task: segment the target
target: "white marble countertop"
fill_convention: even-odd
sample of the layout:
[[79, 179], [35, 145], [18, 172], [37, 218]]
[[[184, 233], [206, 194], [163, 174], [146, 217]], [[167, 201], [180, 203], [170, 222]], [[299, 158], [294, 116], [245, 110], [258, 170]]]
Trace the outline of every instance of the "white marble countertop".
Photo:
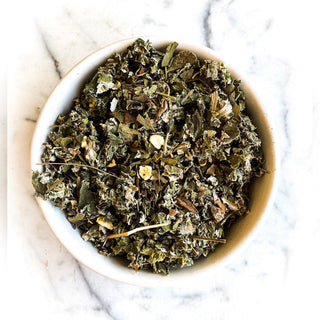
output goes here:
[[[320, 30], [315, 2], [304, 1], [303, 6], [294, 1], [269, 0], [265, 1], [236, 0], [180, 1], [168, 0], [94, 1], [70, 1], [14, 2], [10, 12], [13, 22], [9, 33], [12, 40], [9, 55], [7, 92], [8, 104], [8, 159], [7, 262], [9, 290], [6, 319], [169, 319], [287, 319], [307, 318], [319, 319], [318, 302], [319, 278], [320, 211], [317, 205], [319, 189], [320, 102], [314, 69], [319, 67], [318, 53], [313, 43], [313, 30]], [[61, 245], [48, 227], [34, 198], [30, 178], [30, 142], [40, 109], [53, 88], [72, 66], [85, 56], [112, 41], [146, 34], [161, 35], [206, 45], [216, 50], [249, 79], [271, 113], [279, 142], [281, 169], [279, 187], [274, 205], [263, 227], [241, 256], [215, 274], [211, 274], [205, 286], [189, 288], [147, 288], [131, 286], [105, 278], [79, 264]]]

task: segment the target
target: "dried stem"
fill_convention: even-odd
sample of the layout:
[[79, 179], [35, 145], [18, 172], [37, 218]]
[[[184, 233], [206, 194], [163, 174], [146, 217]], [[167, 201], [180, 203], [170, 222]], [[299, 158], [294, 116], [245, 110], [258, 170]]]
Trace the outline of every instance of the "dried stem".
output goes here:
[[166, 223], [157, 224], [141, 227], [136, 228], [127, 232], [116, 234], [111, 235], [107, 236], [107, 240], [108, 239], [116, 238], [124, 236], [129, 236], [137, 232], [153, 228], [156, 228], [168, 225], [171, 223], [169, 222], [164, 222]]
[[173, 100], [177, 99], [176, 98], [170, 95], [160, 92], [156, 91], [155, 93], [159, 95], [161, 95], [165, 97], [169, 98]]
[[47, 193], [54, 189], [58, 184], [64, 180], [64, 178], [60, 179], [62, 180], [57, 179], [53, 184], [51, 187], [49, 187], [45, 193]]
[[96, 170], [101, 172], [107, 175], [109, 175], [115, 178], [120, 179], [120, 178], [116, 176], [101, 169], [97, 168], [93, 166], [83, 164], [73, 163], [66, 163], [50, 162], [46, 162], [44, 163], [36, 163], [36, 165], [68, 165], [73, 166], [84, 167]]
[[215, 112], [217, 108], [218, 100], [218, 93], [216, 90], [214, 93], [210, 94], [210, 108], [211, 112]]
[[221, 243], [225, 244], [226, 243], [226, 239], [214, 238], [209, 238], [197, 236], [193, 236], [192, 238], [196, 240], [210, 241], [213, 242]]
[[194, 91], [194, 89], [193, 89], [191, 90], [190, 90], [186, 96], [181, 100], [181, 104], [183, 104], [190, 96]]

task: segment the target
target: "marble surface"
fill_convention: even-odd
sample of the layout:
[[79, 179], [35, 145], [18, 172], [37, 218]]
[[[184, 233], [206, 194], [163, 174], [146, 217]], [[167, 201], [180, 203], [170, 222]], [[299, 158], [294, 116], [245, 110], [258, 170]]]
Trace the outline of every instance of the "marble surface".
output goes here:
[[[308, 318], [319, 319], [318, 300], [320, 260], [318, 247], [320, 242], [320, 216], [317, 204], [319, 188], [320, 131], [319, 127], [320, 99], [316, 83], [319, 72], [318, 51], [314, 44], [315, 32], [319, 27], [315, 1], [304, 1], [303, 6], [297, 1], [258, 1], [242, 0], [172, 1], [168, 0], [94, 1], [32, 1], [24, 2], [14, 1], [8, 11], [11, 22], [7, 74], [7, 165], [7, 258], [8, 288], [7, 319], [136, 319], [288, 319]], [[249, 79], [271, 114], [278, 140], [281, 167], [279, 186], [276, 199], [268, 218], [253, 241], [237, 259], [215, 273], [208, 275], [208, 282], [192, 288], [147, 288], [128, 285], [105, 278], [79, 264], [59, 243], [46, 223], [34, 198], [30, 178], [30, 142], [41, 107], [53, 88], [72, 66], [85, 56], [112, 41], [145, 34], [162, 35], [206, 45], [216, 50]]]

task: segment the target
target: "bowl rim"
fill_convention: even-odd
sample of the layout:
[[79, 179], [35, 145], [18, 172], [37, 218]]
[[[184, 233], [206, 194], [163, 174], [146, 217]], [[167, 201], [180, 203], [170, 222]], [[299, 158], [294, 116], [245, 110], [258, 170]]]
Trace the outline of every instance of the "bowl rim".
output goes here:
[[[31, 143], [30, 164], [31, 172], [37, 168], [33, 160], [34, 151], [40, 147], [36, 142], [36, 138], [39, 130], [39, 125], [48, 104], [58, 88], [63, 85], [66, 79], [80, 67], [83, 63], [105, 51], [114, 47], [121, 46], [123, 50], [138, 38], [147, 39], [152, 43], [157, 42], [155, 47], [164, 46], [169, 43], [174, 41], [178, 42], [180, 48], [189, 50], [194, 52], [199, 56], [200, 51], [202, 56], [208, 56], [219, 61], [223, 61], [234, 78], [240, 79], [245, 92], [249, 92], [261, 109], [258, 111], [263, 115], [267, 130], [271, 139], [270, 143], [272, 147], [274, 171], [272, 185], [267, 202], [258, 221], [254, 225], [254, 226], [238, 244], [234, 249], [221, 259], [211, 264], [193, 272], [192, 268], [183, 268], [191, 271], [179, 276], [164, 276], [152, 274], [154, 276], [143, 279], [143, 284], [140, 277], [133, 276], [128, 279], [124, 278], [119, 278], [119, 276], [98, 270], [75, 252], [59, 236], [53, 225], [49, 221], [43, 204], [48, 202], [36, 196], [36, 200], [45, 219], [52, 232], [66, 250], [78, 261], [85, 266], [103, 276], [123, 283], [146, 287], [165, 287], [177, 285], [182, 286], [191, 286], [204, 280], [204, 276], [210, 271], [216, 270], [236, 259], [252, 240], [259, 231], [263, 224], [273, 204], [278, 185], [279, 171], [279, 158], [278, 160], [279, 149], [275, 131], [272, 119], [257, 93], [253, 88], [247, 78], [245, 77], [236, 70], [216, 51], [198, 43], [181, 41], [177, 38], [173, 39], [159, 36], [150, 35], [144, 36], [131, 37], [111, 42], [104, 46], [92, 52], [83, 58], [70, 69], [60, 80], [54, 87], [41, 108], [34, 131]], [[91, 67], [89, 72], [87, 69], [86, 73], [89, 73], [95, 69]], [[189, 281], [180, 281], [187, 277]], [[111, 54], [105, 56], [106, 60]], [[147, 273], [144, 271], [139, 271], [139, 273]], [[113, 52], [120, 52], [118, 50]]]

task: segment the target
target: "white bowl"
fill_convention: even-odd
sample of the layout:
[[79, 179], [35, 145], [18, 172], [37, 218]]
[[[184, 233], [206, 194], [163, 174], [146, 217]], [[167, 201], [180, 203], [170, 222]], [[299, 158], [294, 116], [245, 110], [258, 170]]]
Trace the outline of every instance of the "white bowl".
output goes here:
[[[242, 88], [245, 94], [247, 103], [247, 111], [256, 126], [262, 142], [262, 146], [265, 158], [265, 168], [271, 172], [256, 180], [252, 187], [250, 205], [251, 213], [238, 221], [233, 225], [226, 244], [218, 246], [217, 250], [206, 258], [198, 261], [191, 267], [175, 270], [167, 276], [163, 276], [144, 271], [136, 272], [125, 265], [118, 258], [101, 256], [90, 243], [83, 241], [78, 231], [73, 229], [62, 212], [48, 201], [36, 198], [47, 222], [56, 236], [68, 251], [81, 263], [104, 276], [127, 283], [145, 286], [168, 286], [193, 284], [203, 278], [203, 275], [213, 275], [213, 270], [226, 264], [235, 254], [240, 252], [253, 236], [254, 232], [261, 223], [271, 205], [276, 186], [277, 170], [276, 150], [274, 138], [265, 109], [242, 77], [237, 74], [231, 67], [227, 65], [234, 79], [242, 79]], [[58, 84], [50, 95], [41, 111], [33, 137], [31, 155], [31, 170], [42, 170], [35, 164], [41, 162], [41, 155], [43, 151], [42, 145], [45, 141], [50, 130], [49, 126], [53, 124], [59, 114], [68, 111], [72, 104], [72, 99], [78, 96], [83, 86], [95, 72], [99, 66], [103, 64], [107, 57], [128, 47], [137, 38], [132, 38], [112, 43], [101, 49], [91, 54], [76, 65]], [[214, 51], [203, 46], [180, 43], [178, 49], [186, 49], [194, 52], [201, 58], [223, 61]], [[148, 37], [155, 47], [160, 48], [164, 47], [173, 40], [163, 39], [156, 37]]]

